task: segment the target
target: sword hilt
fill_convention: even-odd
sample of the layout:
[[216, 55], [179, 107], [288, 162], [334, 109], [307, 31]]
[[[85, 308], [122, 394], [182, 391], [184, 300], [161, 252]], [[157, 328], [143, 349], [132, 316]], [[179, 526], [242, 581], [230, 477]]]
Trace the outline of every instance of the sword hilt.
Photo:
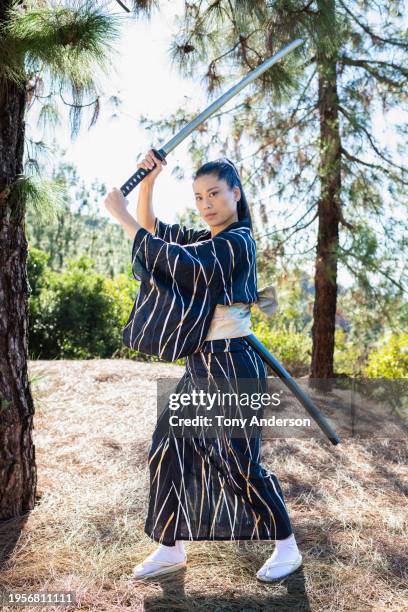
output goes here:
[[[122, 194], [126, 197], [150, 172], [156, 168], [156, 164], [154, 164], [154, 167], [150, 169], [140, 168], [120, 187]], [[166, 157], [167, 153], [163, 149], [155, 150], [157, 149], [152, 149], [155, 156], [163, 162]]]

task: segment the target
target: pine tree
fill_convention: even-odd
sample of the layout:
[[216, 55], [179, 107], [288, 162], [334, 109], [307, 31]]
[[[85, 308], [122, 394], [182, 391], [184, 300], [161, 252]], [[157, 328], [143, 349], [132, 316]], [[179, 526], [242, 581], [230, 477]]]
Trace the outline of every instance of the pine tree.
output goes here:
[[[29, 176], [24, 176], [25, 112], [34, 99], [41, 99], [43, 86], [49, 85], [53, 94], [47, 98], [48, 108], [44, 113], [44, 120], [56, 117], [53, 96], [58, 95], [70, 105], [71, 134], [75, 135], [79, 129], [82, 109], [89, 104], [93, 110], [91, 124], [97, 120], [99, 101], [96, 77], [101, 71], [105, 72], [111, 68], [112, 42], [119, 34], [119, 22], [117, 17], [87, 0], [53, 4], [40, 0], [36, 1], [0, 0], [0, 493], [0, 520], [18, 516], [32, 509], [35, 501], [36, 481], [35, 449], [32, 438], [34, 408], [27, 371], [27, 338], [29, 289], [26, 270], [27, 246], [24, 223], [27, 197], [41, 196]], [[147, 10], [152, 2], [133, 2], [135, 9]]]

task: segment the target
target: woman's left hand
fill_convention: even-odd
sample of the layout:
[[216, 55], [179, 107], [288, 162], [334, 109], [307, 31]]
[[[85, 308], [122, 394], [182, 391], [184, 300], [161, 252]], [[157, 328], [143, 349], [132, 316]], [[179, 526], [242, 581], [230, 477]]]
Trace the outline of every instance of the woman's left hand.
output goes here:
[[127, 199], [124, 196], [120, 189], [115, 187], [110, 190], [105, 198], [104, 203], [107, 210], [110, 214], [115, 217], [119, 216], [122, 212], [126, 211], [129, 203]]

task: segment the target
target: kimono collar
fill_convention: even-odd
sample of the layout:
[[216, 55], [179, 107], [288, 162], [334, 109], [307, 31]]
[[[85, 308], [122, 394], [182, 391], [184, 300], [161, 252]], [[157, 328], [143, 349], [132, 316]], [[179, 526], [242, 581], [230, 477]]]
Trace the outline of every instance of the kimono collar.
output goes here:
[[236, 229], [238, 228], [245, 227], [250, 229], [250, 224], [248, 220], [244, 219], [243, 220], [239, 220], [230, 224], [223, 229], [222, 231], [215, 235], [217, 236], [222, 233], [228, 231], [232, 229]]
[[[257, 291], [258, 300], [256, 303], [262, 312], [263, 312], [269, 316], [273, 316], [278, 306], [278, 300], [276, 290], [273, 284], [267, 285]], [[220, 232], [217, 236], [223, 233], [232, 229], [241, 228], [245, 227], [250, 229], [250, 225], [249, 221], [244, 219], [245, 220], [239, 220], [230, 224]]]

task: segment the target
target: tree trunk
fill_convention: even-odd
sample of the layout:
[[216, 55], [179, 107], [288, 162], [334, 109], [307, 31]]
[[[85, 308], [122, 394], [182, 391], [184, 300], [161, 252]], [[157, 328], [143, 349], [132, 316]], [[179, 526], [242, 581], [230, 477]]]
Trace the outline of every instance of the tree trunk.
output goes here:
[[[335, 324], [337, 293], [337, 272], [338, 258], [337, 253], [339, 237], [339, 220], [341, 185], [341, 144], [339, 128], [337, 83], [336, 70], [336, 58], [320, 55], [318, 59], [320, 131], [320, 166], [319, 170], [321, 190], [318, 206], [318, 234], [315, 269], [315, 298], [314, 302], [312, 336], [313, 344], [310, 377], [319, 379], [334, 378], [333, 364], [335, 341]], [[327, 1], [324, 7], [327, 11]], [[334, 1], [332, 7], [334, 11]]]
[[[29, 289], [26, 270], [27, 244], [24, 232], [24, 222], [25, 206], [17, 197], [13, 187], [17, 174], [23, 173], [24, 133], [25, 128], [24, 117], [26, 99], [25, 88], [3, 79], [0, 89], [0, 520], [18, 517], [34, 507], [37, 476], [35, 462], [35, 449], [32, 438], [34, 406], [28, 379], [27, 364], [28, 347], [27, 334]], [[4, 19], [5, 9], [9, 2], [0, 2], [0, 24]]]

